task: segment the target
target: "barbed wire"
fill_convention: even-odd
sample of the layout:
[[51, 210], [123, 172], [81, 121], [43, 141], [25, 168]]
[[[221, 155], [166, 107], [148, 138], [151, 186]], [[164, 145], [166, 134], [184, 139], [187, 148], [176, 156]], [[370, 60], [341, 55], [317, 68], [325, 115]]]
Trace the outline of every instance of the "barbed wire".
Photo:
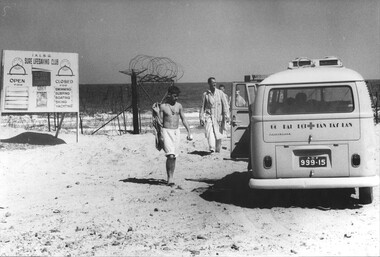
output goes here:
[[145, 55], [138, 55], [132, 59], [129, 64], [129, 70], [133, 70], [138, 73], [139, 83], [150, 82], [173, 82], [177, 81], [183, 77], [184, 72], [181, 66], [173, 61], [169, 58], [165, 57], [157, 57]]

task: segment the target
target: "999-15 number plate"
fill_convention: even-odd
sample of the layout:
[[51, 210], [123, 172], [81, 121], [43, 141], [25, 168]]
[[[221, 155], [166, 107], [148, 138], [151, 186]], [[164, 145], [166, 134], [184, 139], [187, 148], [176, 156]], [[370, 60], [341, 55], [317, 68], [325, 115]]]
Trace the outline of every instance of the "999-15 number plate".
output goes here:
[[324, 156], [309, 156], [305, 157], [299, 157], [299, 166], [302, 167], [326, 167], [327, 165], [327, 158]]

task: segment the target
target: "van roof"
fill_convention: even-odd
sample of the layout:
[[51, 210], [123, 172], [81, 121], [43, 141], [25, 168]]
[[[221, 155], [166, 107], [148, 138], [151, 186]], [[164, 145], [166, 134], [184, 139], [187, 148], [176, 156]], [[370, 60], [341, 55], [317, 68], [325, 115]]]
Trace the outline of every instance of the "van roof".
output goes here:
[[263, 80], [259, 85], [278, 84], [287, 84], [310, 83], [316, 83], [352, 81], [363, 81], [364, 79], [360, 74], [353, 70], [342, 67], [303, 67], [305, 68], [291, 69], [276, 73]]

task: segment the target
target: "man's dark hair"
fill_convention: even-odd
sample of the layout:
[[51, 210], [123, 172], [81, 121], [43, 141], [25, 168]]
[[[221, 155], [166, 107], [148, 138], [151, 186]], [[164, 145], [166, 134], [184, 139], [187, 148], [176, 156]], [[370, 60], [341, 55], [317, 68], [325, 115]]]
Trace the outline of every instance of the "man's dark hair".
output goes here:
[[220, 90], [221, 87], [225, 88], [225, 87], [222, 83], [219, 87]]
[[180, 93], [180, 89], [177, 87], [173, 85], [174, 86], [170, 86], [168, 89], [168, 94], [177, 94], [177, 97]]
[[215, 80], [215, 78], [213, 77], [209, 77], [211, 78], [208, 78], [207, 82], [210, 83], [212, 81], [210, 80]]

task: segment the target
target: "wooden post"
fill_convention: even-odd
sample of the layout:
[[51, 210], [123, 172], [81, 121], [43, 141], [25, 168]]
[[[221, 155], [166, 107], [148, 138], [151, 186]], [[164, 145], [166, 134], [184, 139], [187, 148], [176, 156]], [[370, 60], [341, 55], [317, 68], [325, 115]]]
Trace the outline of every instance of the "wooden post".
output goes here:
[[79, 112], [78, 113], [80, 124], [81, 134], [83, 134], [83, 124], [82, 119]]
[[[81, 124], [80, 115], [80, 114], [78, 111], [76, 114], [76, 141], [78, 144], [79, 140], [79, 124]], [[83, 130], [82, 133], [83, 135]]]
[[120, 71], [120, 72], [128, 75], [131, 76], [131, 80], [132, 98], [132, 104], [133, 124], [133, 133], [135, 134], [139, 134], [140, 132], [139, 121], [139, 117], [138, 100], [137, 81], [137, 75], [142, 73], [143, 72], [147, 69], [136, 72], [136, 71], [132, 69], [131, 71]]
[[131, 80], [132, 84], [131, 86], [132, 90], [132, 104], [133, 122], [133, 132], [134, 134], [138, 134], [140, 133], [139, 124], [139, 120], [138, 101], [137, 82], [137, 76], [135, 72], [135, 71], [132, 70]]
[[50, 124], [50, 113], [46, 114], [48, 115], [48, 131], [50, 132], [51, 131]]
[[118, 127], [118, 131], [121, 135], [121, 128], [120, 123], [119, 116], [117, 116]]
[[[121, 92], [121, 105], [122, 109], [124, 109], [123, 94], [123, 86], [120, 86]], [[123, 110], [123, 115], [124, 129], [124, 133], [126, 133], [127, 129], [126, 124], [126, 120], [125, 113]]]
[[[61, 128], [63, 122], [64, 116], [65, 118], [65, 113], [62, 113], [62, 116], [60, 121], [59, 122], [58, 128], [57, 128], [55, 137], [57, 138], [58, 136], [58, 134]], [[57, 115], [58, 117], [58, 112]]]
[[55, 131], [57, 127], [56, 120], [56, 113], [55, 112], [53, 113], [54, 119], [54, 129]]

